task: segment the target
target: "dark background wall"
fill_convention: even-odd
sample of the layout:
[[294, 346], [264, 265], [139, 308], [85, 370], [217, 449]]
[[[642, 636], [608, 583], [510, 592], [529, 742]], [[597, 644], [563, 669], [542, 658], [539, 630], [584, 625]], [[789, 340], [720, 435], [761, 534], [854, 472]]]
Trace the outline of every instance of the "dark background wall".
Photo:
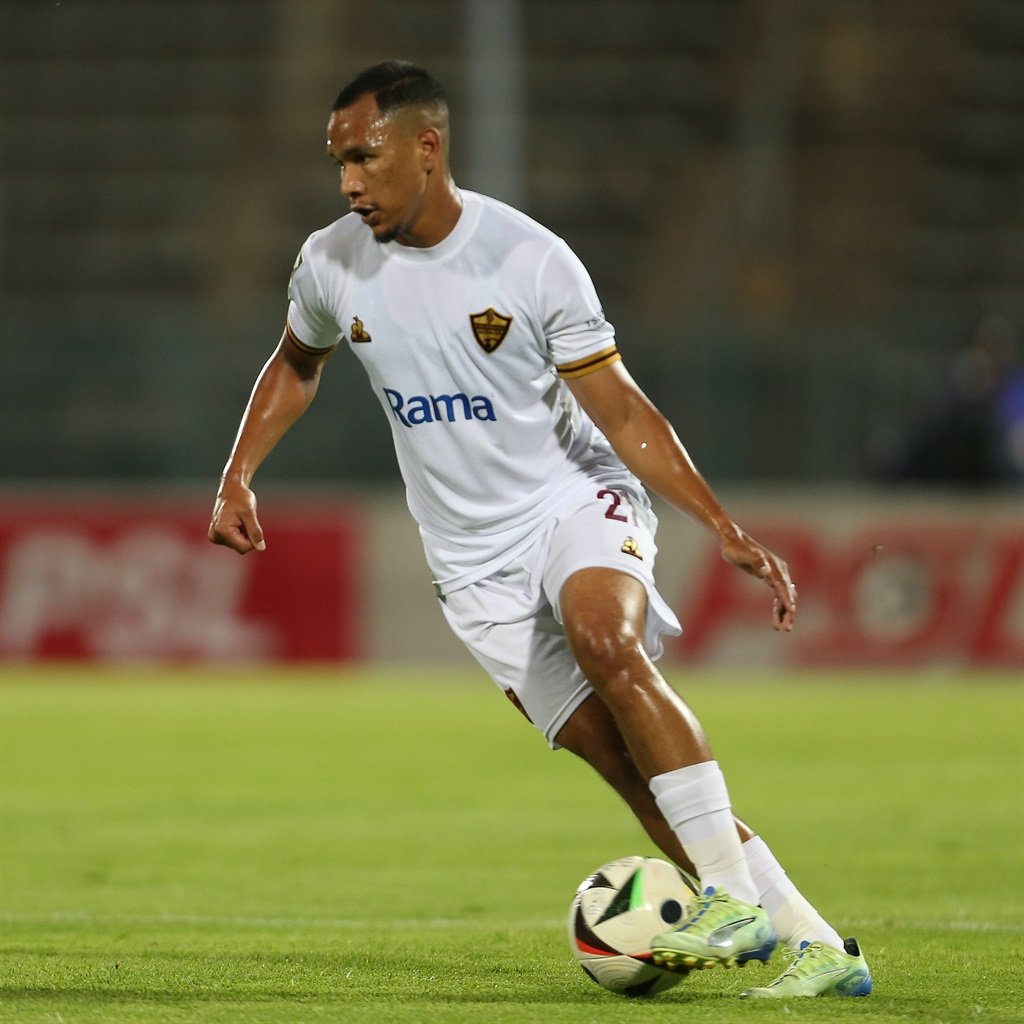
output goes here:
[[[460, 185], [487, 191], [507, 167], [487, 167], [488, 146], [507, 165], [505, 128], [481, 115], [471, 83], [514, 62], [522, 120], [517, 198], [524, 209], [566, 237], [590, 267], [631, 369], [674, 422], [704, 470], [716, 480], [854, 481], [947, 475], [971, 486], [1016, 473], [1010, 449], [987, 453], [986, 417], [999, 402], [997, 363], [1012, 364], [1024, 321], [1024, 3], [1014, 0], [377, 0], [372, 3], [268, 0], [28, 0], [0, 5], [0, 479], [212, 481], [220, 470], [252, 381], [281, 333], [289, 268], [306, 234], [345, 212], [323, 146], [325, 118], [337, 89], [362, 66], [393, 56], [425, 63], [447, 85], [454, 107], [454, 164]], [[365, 483], [395, 478], [386, 425], [353, 360], [341, 355], [331, 365], [317, 404], [263, 470], [266, 477]], [[497, 10], [507, 26], [481, 35], [479, 15]]]

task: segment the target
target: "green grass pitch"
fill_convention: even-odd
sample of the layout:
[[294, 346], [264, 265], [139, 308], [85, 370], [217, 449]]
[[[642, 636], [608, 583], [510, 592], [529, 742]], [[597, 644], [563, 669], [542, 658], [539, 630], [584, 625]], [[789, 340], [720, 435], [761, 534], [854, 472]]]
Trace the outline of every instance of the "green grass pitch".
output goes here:
[[744, 987], [773, 978], [779, 966], [697, 974], [655, 999], [630, 1001], [602, 992], [571, 962], [564, 919], [576, 885], [591, 869], [621, 854], [655, 852], [617, 800], [569, 754], [554, 754], [475, 671], [116, 671], [5, 669], [0, 676], [0, 1021], [33, 1024], [255, 1022], [616, 1024], [741, 1021], [1008, 1022], [1024, 1018], [1024, 785], [1024, 689], [1019, 678], [838, 675], [782, 681], [707, 674], [671, 677], [705, 721], [740, 812], [767, 838], [802, 889], [843, 932], [860, 937], [875, 974], [876, 992], [867, 999], [748, 1004], [735, 997]]

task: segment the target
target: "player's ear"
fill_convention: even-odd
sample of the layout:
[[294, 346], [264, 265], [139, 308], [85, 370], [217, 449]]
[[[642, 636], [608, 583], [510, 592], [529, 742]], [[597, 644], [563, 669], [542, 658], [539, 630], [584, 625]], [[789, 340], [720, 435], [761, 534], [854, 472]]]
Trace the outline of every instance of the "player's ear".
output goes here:
[[441, 137], [437, 129], [432, 126], [421, 130], [417, 136], [421, 157], [425, 171], [432, 171], [439, 165], [443, 157], [443, 149]]

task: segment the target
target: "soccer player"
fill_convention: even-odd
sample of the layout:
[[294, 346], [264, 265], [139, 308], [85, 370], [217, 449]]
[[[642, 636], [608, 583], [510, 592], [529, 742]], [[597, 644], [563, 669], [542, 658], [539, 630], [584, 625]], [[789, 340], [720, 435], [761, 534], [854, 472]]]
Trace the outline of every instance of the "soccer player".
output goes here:
[[654, 667], [664, 636], [680, 633], [679, 621], [655, 588], [656, 522], [645, 486], [715, 534], [726, 560], [769, 586], [774, 628], [792, 629], [797, 595], [784, 562], [749, 536], [727, 515], [668, 423], [627, 372], [591, 281], [577, 257], [562, 240], [515, 209], [456, 186], [449, 169], [449, 118], [444, 91], [426, 71], [404, 62], [388, 62], [362, 71], [337, 97], [327, 125], [327, 153], [337, 164], [350, 213], [307, 238], [294, 265], [284, 335], [257, 380], [222, 477], [208, 536], [242, 553], [266, 549], [251, 483], [257, 468], [313, 400], [325, 362], [340, 345], [349, 348], [362, 363], [392, 431], [397, 457], [444, 616], [478, 661], [553, 747], [564, 747], [587, 761], [622, 796], [660, 849], [698, 879], [701, 890], [683, 921], [653, 943], [657, 960], [682, 969], [768, 960], [780, 936], [793, 950], [794, 963], [780, 979], [747, 995], [867, 994], [871, 977], [854, 939], [842, 940], [792, 884], [763, 841], [733, 815], [726, 785], [698, 719]]

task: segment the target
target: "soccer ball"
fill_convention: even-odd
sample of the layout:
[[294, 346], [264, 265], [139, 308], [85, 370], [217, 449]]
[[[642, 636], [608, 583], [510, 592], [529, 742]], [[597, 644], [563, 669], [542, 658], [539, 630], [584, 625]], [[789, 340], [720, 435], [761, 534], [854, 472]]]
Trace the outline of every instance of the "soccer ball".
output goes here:
[[660, 859], [638, 856], [627, 856], [606, 864], [585, 879], [578, 888], [570, 908], [568, 925], [570, 948], [579, 965], [590, 978], [610, 991], [629, 996], [650, 995], [666, 990], [679, 982], [685, 974], [654, 965], [650, 951], [651, 940], [667, 931], [682, 919], [695, 890], [682, 871], [674, 865]]

